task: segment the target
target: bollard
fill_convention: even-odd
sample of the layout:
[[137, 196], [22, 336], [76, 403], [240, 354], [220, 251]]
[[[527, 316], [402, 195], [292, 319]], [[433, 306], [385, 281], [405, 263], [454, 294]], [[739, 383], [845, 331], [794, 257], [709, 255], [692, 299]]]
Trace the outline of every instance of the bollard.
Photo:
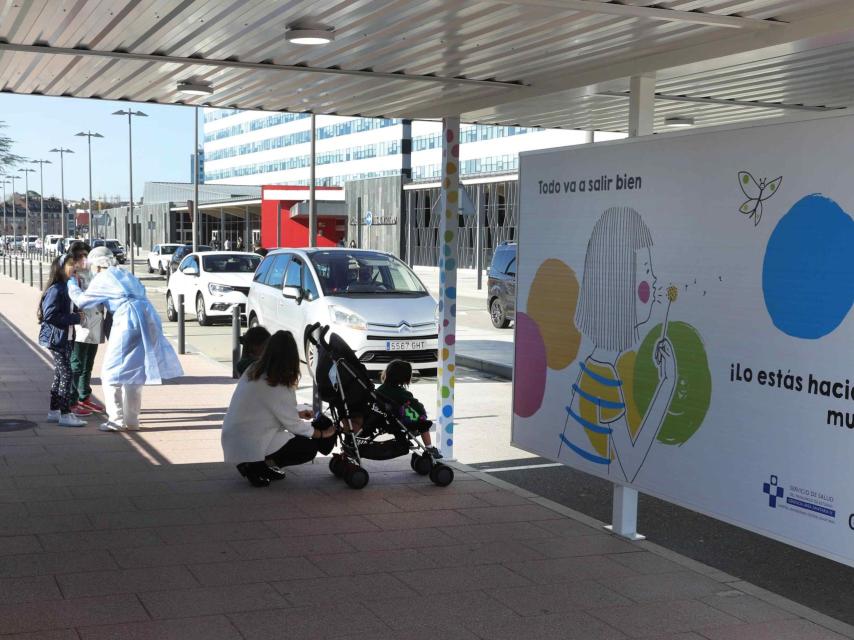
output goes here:
[[34, 283], [33, 274], [33, 263], [32, 259], [30, 259], [29, 264], [29, 275], [30, 285], [32, 288]]
[[177, 314], [178, 326], [178, 353], [183, 355], [185, 352], [185, 328], [184, 305], [184, 295], [179, 293], [178, 298]]
[[43, 265], [40, 261], [39, 266], [39, 281], [40, 285], [39, 288], [42, 292], [44, 290], [43, 277]]
[[237, 366], [240, 356], [240, 338], [241, 332], [239, 304], [232, 307], [232, 377], [236, 380], [239, 376], [237, 370]]
[[15, 256], [14, 263], [14, 279], [17, 280], [18, 278], [18, 260], [17, 256]]

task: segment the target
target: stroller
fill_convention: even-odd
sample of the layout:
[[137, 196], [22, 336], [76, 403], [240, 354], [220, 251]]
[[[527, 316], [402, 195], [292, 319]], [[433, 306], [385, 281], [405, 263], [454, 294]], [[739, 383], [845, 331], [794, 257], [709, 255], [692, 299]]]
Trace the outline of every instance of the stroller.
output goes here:
[[[332, 333], [327, 341], [328, 326], [321, 327], [318, 322], [309, 332], [309, 340], [318, 350], [313, 373], [320, 399], [328, 405], [334, 422], [339, 425], [336, 436], [342, 452], [332, 454], [328, 467], [336, 477], [344, 479], [350, 488], [363, 489], [369, 481], [369, 474], [362, 466], [362, 459], [387, 460], [411, 454], [410, 466], [416, 473], [429, 477], [432, 482], [441, 487], [449, 486], [455, 477], [453, 469], [435, 459], [420, 440], [404, 423], [402, 408], [377, 393], [366, 369], [346, 342], [336, 334]], [[354, 425], [360, 423], [361, 427], [357, 434]]]

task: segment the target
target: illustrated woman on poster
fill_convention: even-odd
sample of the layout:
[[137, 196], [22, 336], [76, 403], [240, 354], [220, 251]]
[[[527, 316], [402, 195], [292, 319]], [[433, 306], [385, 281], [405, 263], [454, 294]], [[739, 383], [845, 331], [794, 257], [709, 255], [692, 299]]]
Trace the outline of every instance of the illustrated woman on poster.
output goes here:
[[653, 306], [662, 292], [657, 289], [651, 256], [652, 236], [640, 215], [632, 208], [619, 207], [607, 209], [594, 226], [587, 248], [583, 277], [575, 319], [576, 325], [582, 334], [592, 341], [594, 349], [580, 365], [580, 373], [573, 386], [565, 428], [560, 437], [559, 459], [579, 456], [591, 462], [607, 466], [608, 471], [629, 482], [633, 481], [644, 463], [665, 418], [677, 382], [677, 365], [672, 344], [664, 335], [656, 345], [652, 355], [658, 374], [658, 383], [649, 406], [637, 425], [629, 425], [627, 402], [632, 402], [628, 380], [623, 380], [618, 373], [620, 356], [638, 342], [638, 329], [651, 318]]

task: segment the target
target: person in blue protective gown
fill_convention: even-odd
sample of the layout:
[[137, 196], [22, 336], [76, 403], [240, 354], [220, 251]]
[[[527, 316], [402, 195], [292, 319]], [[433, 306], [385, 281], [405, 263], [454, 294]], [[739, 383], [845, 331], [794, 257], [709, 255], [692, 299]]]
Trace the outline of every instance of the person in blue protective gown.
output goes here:
[[107, 247], [97, 247], [89, 254], [88, 264], [96, 273], [85, 292], [74, 279], [69, 280], [68, 291], [72, 301], [82, 310], [105, 305], [112, 317], [112, 323], [108, 336], [108, 344], [103, 361], [101, 376], [108, 420], [99, 427], [103, 431], [138, 430], [143, 385], [160, 384], [164, 380], [180, 377], [183, 371], [175, 351], [163, 334], [161, 322], [153, 306], [147, 298], [144, 286], [134, 275], [115, 266], [115, 259]]

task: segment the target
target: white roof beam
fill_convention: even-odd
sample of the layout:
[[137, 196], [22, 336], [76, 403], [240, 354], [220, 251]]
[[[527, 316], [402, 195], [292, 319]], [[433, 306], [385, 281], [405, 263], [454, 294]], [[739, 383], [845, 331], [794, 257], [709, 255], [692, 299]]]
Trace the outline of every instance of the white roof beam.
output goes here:
[[[823, 112], [844, 109], [846, 107], [831, 107], [818, 105], [812, 106], [808, 105], [733, 99], [666, 94], [657, 92], [654, 96], [655, 100], [731, 106], [738, 106], [755, 108]], [[629, 99], [631, 92], [614, 92], [609, 91], [596, 93], [597, 96], [615, 97]]]
[[637, 18], [669, 22], [679, 22], [734, 29], [762, 30], [784, 25], [784, 21], [772, 19], [760, 19], [731, 15], [724, 15], [695, 11], [686, 11], [661, 7], [638, 6], [609, 1], [601, 2], [597, 0], [493, 0], [496, 4], [533, 6], [568, 11], [610, 15], [629, 18]]
[[842, 0], [819, 11], [813, 10], [787, 16], [790, 22], [762, 32], [740, 32], [724, 37], [707, 37], [692, 44], [652, 50], [646, 54], [640, 53], [630, 59], [564, 69], [552, 69], [542, 74], [525, 79], [525, 85], [501, 93], [484, 89], [476, 98], [453, 101], [425, 103], [408, 115], [415, 119], [426, 119], [438, 117], [445, 113], [460, 113], [468, 120], [467, 114], [500, 106], [534, 99], [568, 90], [575, 90], [597, 84], [658, 71], [665, 69], [763, 49], [815, 37], [854, 30], [854, 1]]
[[165, 54], [150, 54], [121, 51], [108, 51], [79, 48], [55, 47], [44, 44], [19, 44], [0, 41], [0, 52], [7, 51], [44, 55], [107, 58], [115, 60], [122, 60], [187, 65], [195, 67], [210, 67], [222, 69], [249, 69], [257, 71], [278, 72], [292, 72], [346, 76], [388, 80], [410, 81], [436, 84], [478, 86], [503, 89], [517, 88], [524, 85], [519, 82], [427, 75], [415, 75], [402, 73], [344, 69], [333, 67], [315, 67], [274, 63], [173, 56]]

